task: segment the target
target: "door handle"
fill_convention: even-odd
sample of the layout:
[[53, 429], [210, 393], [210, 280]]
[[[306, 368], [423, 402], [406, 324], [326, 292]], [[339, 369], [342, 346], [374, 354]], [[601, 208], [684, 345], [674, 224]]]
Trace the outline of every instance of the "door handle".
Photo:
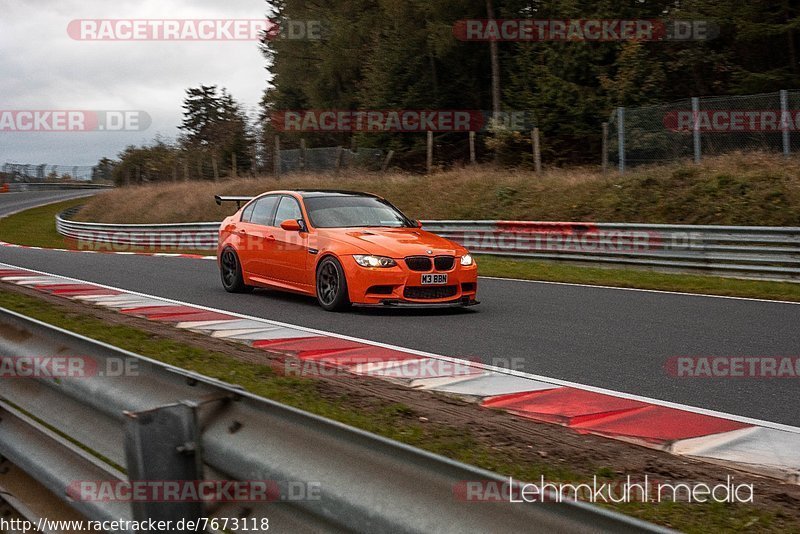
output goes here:
[[275, 239], [274, 235], [267, 235], [269, 236], [265, 236], [265, 240], [270, 241], [274, 241]]

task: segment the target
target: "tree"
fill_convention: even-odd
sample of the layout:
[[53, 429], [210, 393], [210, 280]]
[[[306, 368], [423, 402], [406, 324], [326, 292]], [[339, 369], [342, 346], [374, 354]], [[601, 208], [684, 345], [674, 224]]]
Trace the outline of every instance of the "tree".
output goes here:
[[[178, 128], [184, 132], [182, 140], [185, 149], [197, 157], [210, 158], [225, 169], [235, 168], [239, 170], [249, 170], [252, 164], [253, 139], [249, 129], [247, 117], [240, 105], [223, 87], [219, 92], [216, 85], [203, 86], [187, 89], [183, 105], [184, 115], [182, 125]], [[218, 172], [226, 174], [224, 170]]]

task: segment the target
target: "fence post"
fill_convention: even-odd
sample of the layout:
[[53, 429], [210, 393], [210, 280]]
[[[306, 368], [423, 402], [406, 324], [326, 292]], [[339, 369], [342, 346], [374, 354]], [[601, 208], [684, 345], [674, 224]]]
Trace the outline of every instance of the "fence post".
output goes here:
[[389, 150], [389, 151], [381, 166], [381, 171], [384, 172], [386, 171], [392, 159], [395, 152], [394, 150]]
[[788, 122], [789, 118], [788, 99], [788, 90], [780, 90], [781, 122], [782, 136], [783, 154], [788, 157], [790, 154], [790, 132]]
[[433, 165], [433, 131], [428, 129], [427, 134], [427, 154], [426, 165], [427, 173], [431, 173]]
[[277, 177], [279, 177], [281, 173], [281, 159], [280, 152], [281, 154], [280, 143], [280, 137], [277, 135], [275, 135], [274, 140], [274, 153], [273, 157], [274, 175]]
[[617, 110], [618, 136], [618, 167], [621, 174], [625, 172], [625, 107], [618, 107]]
[[694, 163], [698, 165], [701, 161], [701, 139], [699, 119], [700, 105], [700, 101], [699, 97], [692, 97], [691, 101], [693, 116], [693, 136], [694, 158]]
[[607, 173], [608, 167], [608, 122], [602, 122], [602, 152], [601, 161], [602, 173]]
[[304, 138], [300, 138], [300, 154], [299, 159], [300, 171], [304, 171], [306, 167], [306, 142]]
[[470, 159], [470, 163], [472, 164], [476, 163], [476, 135], [475, 131], [469, 131], [469, 143]]
[[534, 127], [531, 132], [533, 153], [535, 172], [540, 174], [541, 170], [541, 161], [540, 144], [539, 131], [538, 127]]
[[342, 146], [337, 146], [337, 150], [335, 158], [335, 168], [337, 172], [341, 169], [344, 150]]

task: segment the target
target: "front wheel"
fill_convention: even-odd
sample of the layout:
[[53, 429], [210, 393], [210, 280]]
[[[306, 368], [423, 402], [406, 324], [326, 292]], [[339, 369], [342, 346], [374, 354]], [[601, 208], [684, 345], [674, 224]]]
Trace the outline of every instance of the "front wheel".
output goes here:
[[234, 250], [230, 248], [227, 248], [222, 252], [220, 264], [222, 284], [225, 290], [231, 293], [250, 293], [254, 288], [245, 284], [239, 259]]
[[343, 269], [339, 261], [332, 257], [326, 257], [320, 263], [317, 269], [316, 284], [316, 289], [317, 299], [321, 307], [328, 311], [340, 311], [348, 308], [350, 304], [346, 279]]

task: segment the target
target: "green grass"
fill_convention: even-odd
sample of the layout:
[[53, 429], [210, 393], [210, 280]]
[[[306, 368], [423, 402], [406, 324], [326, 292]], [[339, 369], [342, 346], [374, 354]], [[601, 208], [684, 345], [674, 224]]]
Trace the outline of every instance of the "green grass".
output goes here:
[[88, 199], [74, 199], [31, 209], [0, 219], [0, 240], [15, 244], [51, 248], [66, 248], [67, 243], [64, 237], [57, 233], [55, 226], [55, 216], [62, 211], [85, 203]]
[[[581, 475], [565, 464], [538, 461], [529, 454], [524, 455], [488, 447], [474, 438], [468, 427], [422, 424], [411, 407], [397, 403], [364, 405], [363, 401], [357, 405], [346, 395], [332, 396], [324, 391], [324, 383], [309, 379], [283, 376], [269, 366], [241, 362], [221, 353], [153, 334], [125, 325], [111, 325], [93, 317], [86, 316], [31, 296], [0, 290], [0, 306], [54, 325], [169, 364], [195, 371], [204, 375], [240, 385], [253, 393], [347, 424], [463, 462], [521, 480], [536, 481], [542, 476], [549, 481], [573, 481], [590, 479], [592, 474], [613, 479], [616, 470], [608, 466], [596, 466], [591, 473]], [[750, 530], [769, 532], [783, 532], [800, 527], [796, 519], [784, 516], [781, 512], [748, 505], [732, 505], [685, 503], [630, 503], [622, 505], [602, 505], [629, 515], [688, 532], [736, 532]]]
[[587, 267], [545, 262], [509, 259], [496, 256], [477, 256], [480, 274], [484, 276], [585, 284], [706, 294], [792, 301], [800, 301], [800, 284], [796, 283], [737, 279], [712, 276], [665, 273], [635, 269], [622, 269]]
[[[88, 200], [84, 198], [70, 200], [31, 209], [0, 219], [0, 240], [15, 244], [48, 248], [59, 248], [74, 249], [78, 248], [76, 241], [68, 239], [57, 233], [55, 225], [55, 218], [57, 214], [69, 208], [85, 204]], [[164, 247], [156, 249], [150, 249], [142, 247], [116, 246], [100, 244], [91, 248], [98, 251], [143, 252], [151, 253], [156, 252], [214, 255], [214, 251], [204, 250], [188, 250]], [[83, 244], [80, 248], [87, 249]]]

